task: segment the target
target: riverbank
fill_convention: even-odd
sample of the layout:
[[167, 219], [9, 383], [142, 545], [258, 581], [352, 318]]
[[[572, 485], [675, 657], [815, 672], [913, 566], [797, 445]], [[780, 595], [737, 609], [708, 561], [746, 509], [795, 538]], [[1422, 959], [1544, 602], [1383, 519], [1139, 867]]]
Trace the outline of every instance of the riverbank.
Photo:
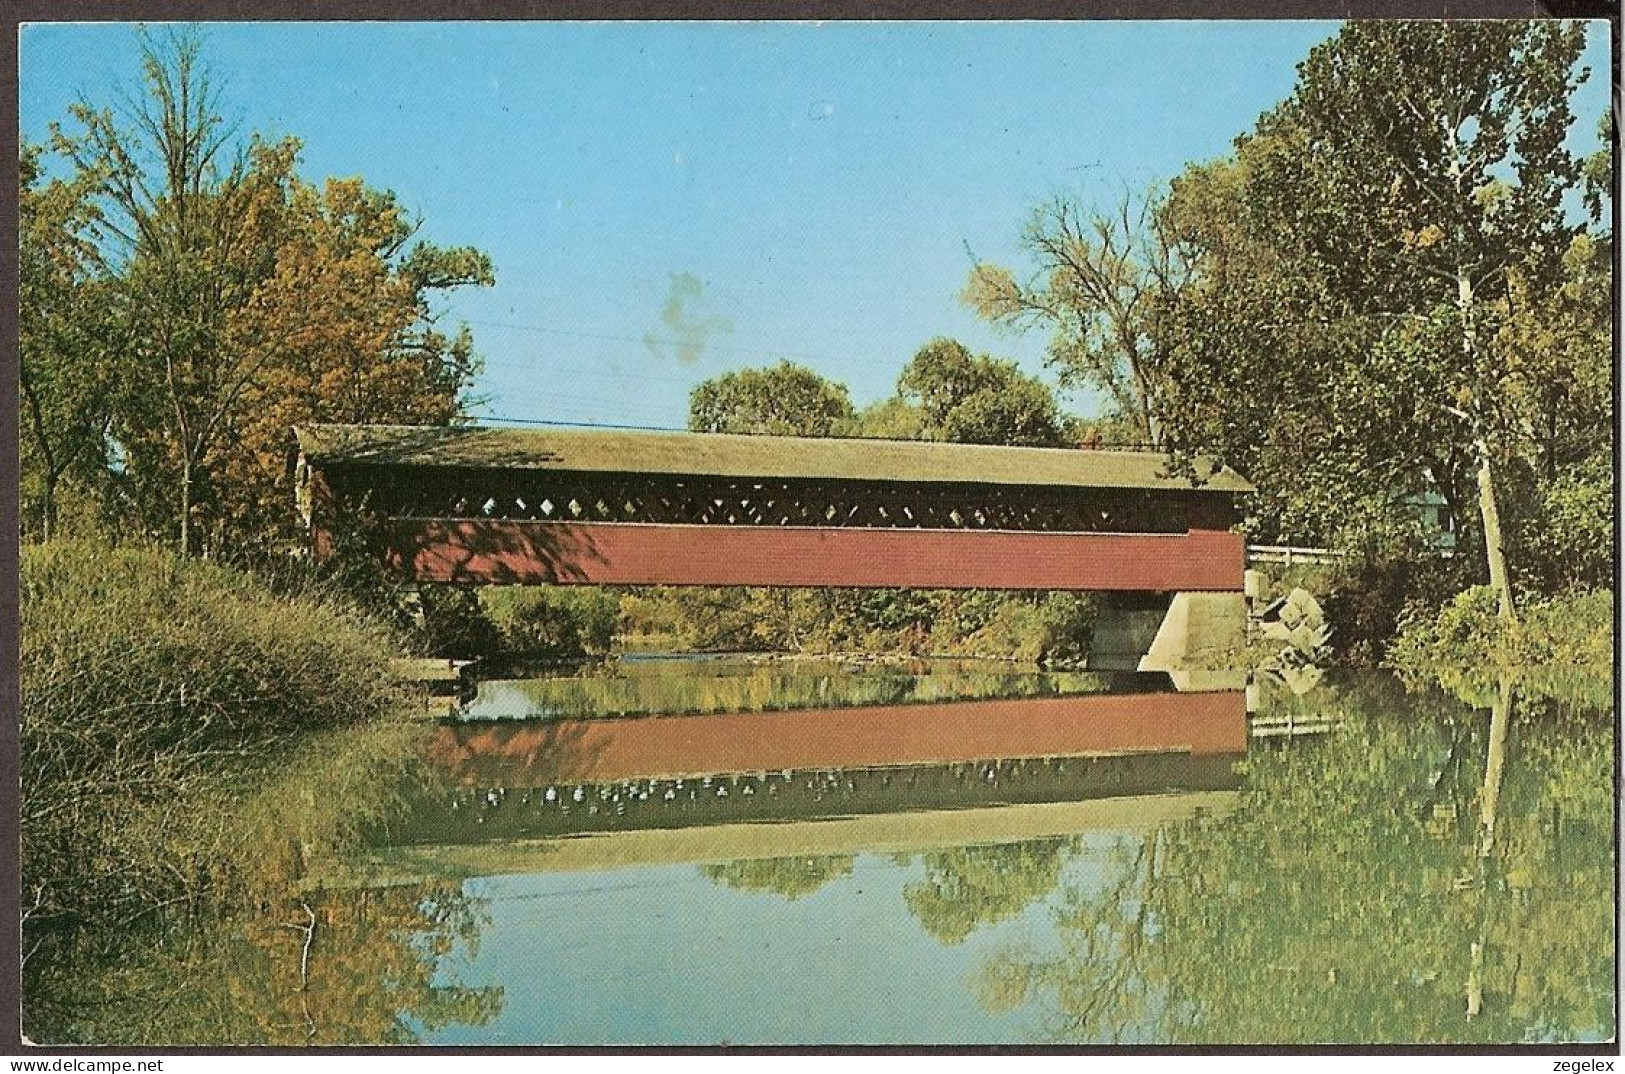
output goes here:
[[[315, 809], [279, 777], [320, 764], [360, 782], [369, 770], [353, 753], [401, 750], [407, 697], [389, 671], [398, 643], [389, 630], [313, 585], [302, 592], [277, 592], [248, 574], [150, 549], [58, 542], [23, 548], [21, 560], [21, 849], [24, 1027], [36, 1040], [63, 1039], [81, 1004], [78, 967], [115, 961], [134, 938], [174, 917], [264, 900], [263, 894], [362, 825], [371, 793], [358, 784], [348, 790], [344, 809]], [[338, 752], [320, 736], [337, 728], [365, 728]]]

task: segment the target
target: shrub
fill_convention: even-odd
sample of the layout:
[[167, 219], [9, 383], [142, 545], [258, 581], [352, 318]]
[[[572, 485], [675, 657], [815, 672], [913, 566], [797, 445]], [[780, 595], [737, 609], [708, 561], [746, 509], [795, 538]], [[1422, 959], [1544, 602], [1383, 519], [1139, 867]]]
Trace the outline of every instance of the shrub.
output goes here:
[[1431, 615], [1413, 610], [1402, 620], [1388, 653], [1388, 659], [1398, 667], [1429, 663], [1488, 664], [1496, 652], [1505, 649], [1511, 641], [1509, 632], [1499, 618], [1499, 595], [1492, 587], [1476, 586], [1460, 592]]
[[1460, 593], [1432, 614], [1413, 614], [1404, 621], [1389, 651], [1389, 664], [1405, 672], [1420, 673], [1441, 669], [1469, 669], [1486, 672], [1501, 668], [1537, 666], [1611, 667], [1614, 652], [1613, 593], [1606, 591], [1566, 593], [1543, 600], [1526, 601], [1520, 609], [1518, 622], [1513, 626], [1500, 620], [1498, 593], [1488, 586], [1479, 586]]
[[530, 656], [581, 656], [606, 654], [612, 645], [619, 615], [620, 600], [615, 593], [597, 588], [506, 587], [481, 590], [479, 597], [480, 606], [499, 635], [502, 649], [508, 654]]
[[1337, 662], [1346, 665], [1376, 667], [1385, 659], [1389, 645], [1403, 622], [1434, 612], [1449, 599], [1478, 580], [1481, 558], [1459, 555], [1446, 558], [1426, 550], [1410, 549], [1388, 553], [1366, 550], [1334, 563], [1285, 568], [1265, 565], [1269, 595], [1280, 596], [1299, 586], [1317, 598], [1333, 631], [1330, 641]]
[[1551, 481], [1540, 484], [1533, 493], [1534, 509], [1529, 518], [1513, 518], [1508, 526], [1509, 556], [1517, 583], [1524, 588], [1546, 593], [1609, 586], [1615, 574], [1614, 547], [1615, 530], [1614, 489], [1611, 453], [1601, 453], [1580, 464], [1562, 468]]
[[1531, 602], [1522, 610], [1520, 628], [1531, 662], [1598, 667], [1611, 666], [1616, 652], [1614, 625], [1614, 593], [1608, 590], [1561, 593], [1545, 600]]
[[467, 659], [495, 656], [503, 650], [501, 632], [490, 618], [477, 590], [469, 587], [425, 584], [419, 588], [417, 594], [418, 615], [411, 631], [413, 649], [430, 656]]
[[1081, 664], [1086, 658], [1098, 606], [1086, 595], [1060, 592], [1029, 596], [1000, 594], [985, 622], [957, 646], [960, 651], [980, 656], [1009, 657], [1025, 662], [1045, 664]]

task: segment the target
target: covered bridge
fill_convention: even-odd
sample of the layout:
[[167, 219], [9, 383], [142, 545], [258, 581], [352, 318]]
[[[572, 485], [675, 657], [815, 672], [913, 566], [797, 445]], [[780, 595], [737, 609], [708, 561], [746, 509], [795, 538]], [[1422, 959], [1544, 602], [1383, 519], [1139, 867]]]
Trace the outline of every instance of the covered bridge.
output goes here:
[[926, 442], [551, 429], [314, 425], [296, 428], [298, 496], [318, 557], [333, 551], [336, 533], [363, 520], [391, 568], [417, 581], [477, 584], [632, 584], [1039, 589], [1154, 593], [1242, 591], [1243, 539], [1228, 530], [1236, 520], [1236, 497], [1252, 487], [1233, 471], [1198, 465], [1197, 480], [1172, 473], [1163, 455], [1141, 452], [1003, 447]]

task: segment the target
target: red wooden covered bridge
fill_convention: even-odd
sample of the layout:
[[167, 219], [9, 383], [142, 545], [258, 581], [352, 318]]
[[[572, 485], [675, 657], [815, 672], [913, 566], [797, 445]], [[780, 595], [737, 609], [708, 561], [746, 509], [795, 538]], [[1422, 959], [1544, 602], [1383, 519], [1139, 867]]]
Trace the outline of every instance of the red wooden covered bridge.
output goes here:
[[334, 527], [359, 510], [382, 522], [390, 565], [419, 581], [483, 584], [634, 584], [971, 588], [1130, 591], [1241, 591], [1244, 549], [1241, 538], [1227, 531], [1235, 520], [1234, 498], [1252, 487], [1229, 469], [1205, 472], [1201, 483], [1170, 474], [1163, 455], [1135, 452], [1001, 447], [925, 442], [577, 430], [316, 425], [296, 429], [300, 499], [318, 556], [331, 550]]
[[[363, 517], [383, 559], [402, 576], [424, 582], [475, 584], [629, 584], [963, 588], [1103, 591], [1130, 594], [1232, 594], [1239, 609], [1244, 569], [1244, 541], [1233, 532], [1237, 496], [1252, 487], [1231, 470], [1198, 465], [1196, 479], [1172, 473], [1163, 455], [1140, 452], [1002, 447], [926, 442], [551, 429], [314, 425], [296, 429], [299, 498], [317, 557], [331, 553], [337, 535]], [[1152, 625], [1172, 606], [1162, 598]], [[1130, 645], [1146, 651], [1150, 636]]]

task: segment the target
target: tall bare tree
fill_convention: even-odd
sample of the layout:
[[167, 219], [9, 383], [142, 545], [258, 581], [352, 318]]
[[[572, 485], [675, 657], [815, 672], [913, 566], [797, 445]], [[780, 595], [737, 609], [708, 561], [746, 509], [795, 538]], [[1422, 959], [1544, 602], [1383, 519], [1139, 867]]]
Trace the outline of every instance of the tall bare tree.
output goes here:
[[1179, 245], [1172, 241], [1160, 220], [1161, 192], [1155, 188], [1136, 194], [1126, 190], [1111, 210], [1089, 208], [1059, 195], [1037, 208], [1022, 234], [1022, 245], [1036, 265], [1031, 276], [1021, 281], [1008, 268], [984, 262], [974, 265], [962, 297], [983, 319], [1018, 330], [1046, 329], [1050, 332], [1049, 359], [1066, 387], [1086, 386], [1103, 394], [1144, 443], [1160, 447], [1163, 432], [1159, 404], [1163, 377], [1156, 323], [1164, 296], [1181, 285], [1190, 271]]

